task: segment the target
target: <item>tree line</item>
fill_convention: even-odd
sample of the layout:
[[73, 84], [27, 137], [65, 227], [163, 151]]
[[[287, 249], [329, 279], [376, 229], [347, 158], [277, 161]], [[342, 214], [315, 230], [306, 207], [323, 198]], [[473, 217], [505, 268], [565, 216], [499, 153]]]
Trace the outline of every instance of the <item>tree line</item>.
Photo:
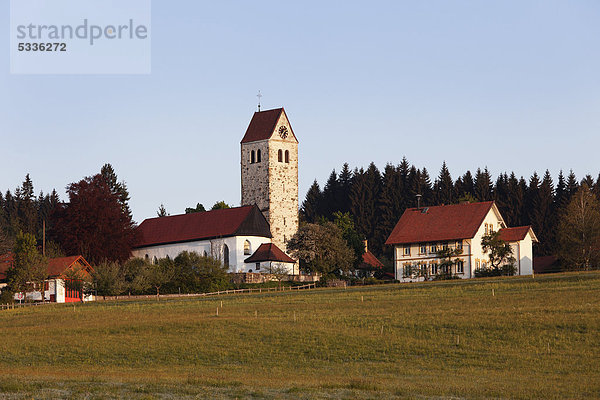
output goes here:
[[36, 197], [34, 193], [34, 185], [28, 173], [23, 183], [12, 192], [8, 189], [3, 196], [0, 192], [0, 255], [13, 250], [19, 234], [28, 234], [34, 236], [37, 246], [50, 258], [68, 255], [81, 255], [90, 262], [116, 261], [125, 262], [130, 256], [132, 247], [136, 239], [135, 225], [129, 205], [129, 194], [125, 182], [120, 182], [111, 164], [105, 164], [99, 173], [82, 179], [66, 186], [68, 201], [62, 203], [55, 189], [49, 195], [42, 192]]
[[301, 206], [300, 215], [304, 222], [313, 223], [322, 218], [333, 221], [335, 212], [348, 213], [352, 216], [356, 230], [362, 237], [369, 240], [369, 248], [377, 257], [390, 258], [392, 249], [384, 244], [402, 214], [407, 208], [416, 207], [419, 194], [421, 206], [432, 206], [470, 201], [495, 201], [508, 226], [518, 226], [531, 225], [540, 242], [534, 249], [536, 256], [559, 254], [560, 245], [560, 227], [572, 198], [581, 187], [586, 187], [596, 200], [600, 200], [600, 174], [595, 180], [590, 174], [579, 180], [571, 170], [566, 177], [561, 170], [555, 183], [548, 169], [541, 178], [536, 171], [527, 179], [514, 173], [502, 173], [494, 180], [487, 168], [477, 169], [475, 173], [468, 171], [454, 180], [444, 162], [437, 176], [432, 179], [426, 167], [418, 168], [405, 158], [397, 165], [387, 164], [382, 172], [372, 163], [366, 168], [351, 168], [345, 163], [340, 172], [332, 171], [322, 190], [317, 181], [312, 184]]

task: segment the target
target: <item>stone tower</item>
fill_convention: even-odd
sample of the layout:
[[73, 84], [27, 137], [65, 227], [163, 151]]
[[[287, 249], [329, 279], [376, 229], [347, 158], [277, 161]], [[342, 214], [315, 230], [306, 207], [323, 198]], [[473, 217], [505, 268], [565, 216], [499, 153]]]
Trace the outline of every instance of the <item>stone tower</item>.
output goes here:
[[298, 231], [298, 143], [284, 109], [280, 108], [255, 113], [241, 142], [241, 205], [248, 205], [256, 204], [269, 222], [274, 244], [285, 252], [287, 241]]

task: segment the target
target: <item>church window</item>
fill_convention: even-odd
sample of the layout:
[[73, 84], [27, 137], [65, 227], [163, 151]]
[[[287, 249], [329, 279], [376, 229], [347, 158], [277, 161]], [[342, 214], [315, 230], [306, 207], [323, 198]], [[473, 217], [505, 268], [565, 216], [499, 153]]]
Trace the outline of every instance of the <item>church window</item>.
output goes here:
[[283, 154], [281, 149], [279, 150], [278, 151], [278, 162], [282, 162], [283, 160]]
[[261, 161], [261, 151], [259, 148], [257, 151], [257, 162], [260, 163]]
[[153, 259], [153, 264], [158, 264], [158, 260], [156, 256], [154, 256]]
[[260, 270], [260, 262], [257, 262], [256, 265], [256, 269], [257, 271]]
[[285, 163], [289, 163], [289, 152], [287, 149], [285, 152]]
[[250, 255], [251, 253], [251, 245], [249, 241], [247, 239], [244, 244], [244, 255]]
[[203, 255], [205, 257], [207, 257], [207, 253], [206, 250], [204, 250]]
[[146, 261], [149, 261], [149, 255], [147, 254], [145, 254], [145, 257], [144, 257]]
[[229, 249], [227, 245], [224, 245], [223, 248], [223, 262], [225, 267], [229, 267]]
[[255, 163], [255, 152], [253, 149], [251, 152], [251, 161], [249, 162], [254, 163]]

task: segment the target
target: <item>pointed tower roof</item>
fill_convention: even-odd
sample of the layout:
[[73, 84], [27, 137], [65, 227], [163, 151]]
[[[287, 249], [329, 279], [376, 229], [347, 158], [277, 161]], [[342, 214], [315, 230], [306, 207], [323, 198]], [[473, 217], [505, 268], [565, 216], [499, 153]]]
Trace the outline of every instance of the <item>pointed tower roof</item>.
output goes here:
[[294, 134], [286, 114], [284, 108], [276, 108], [278, 109], [264, 110], [266, 111], [255, 112], [252, 119], [242, 140], [241, 143], [246, 143], [270, 139], [273, 135], [282, 114], [283, 114], [290, 127], [291, 135], [297, 143], [297, 139]]

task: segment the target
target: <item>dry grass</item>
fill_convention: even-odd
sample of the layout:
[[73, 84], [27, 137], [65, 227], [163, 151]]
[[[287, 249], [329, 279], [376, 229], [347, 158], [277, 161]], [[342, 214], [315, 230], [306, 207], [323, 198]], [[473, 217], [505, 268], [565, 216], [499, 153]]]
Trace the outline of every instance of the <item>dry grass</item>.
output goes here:
[[453, 398], [600, 398], [600, 273], [574, 273], [542, 277], [475, 280], [312, 291], [200, 299], [124, 302], [49, 306], [0, 312], [0, 392], [7, 398], [282, 398]]

